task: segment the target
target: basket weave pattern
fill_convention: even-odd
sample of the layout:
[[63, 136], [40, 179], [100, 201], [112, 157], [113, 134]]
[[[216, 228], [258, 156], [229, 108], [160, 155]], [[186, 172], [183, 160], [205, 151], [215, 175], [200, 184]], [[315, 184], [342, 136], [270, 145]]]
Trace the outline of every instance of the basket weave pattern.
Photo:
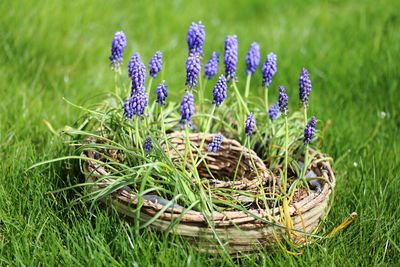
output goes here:
[[[220, 151], [216, 153], [207, 151], [207, 145], [212, 139], [213, 135], [207, 135], [201, 151], [207, 153], [206, 160], [213, 176], [199, 165], [198, 171], [203, 177], [207, 177], [214, 188], [232, 187], [232, 181], [222, 181], [217, 178], [224, 176], [230, 177], [233, 168], [237, 166], [241, 153], [242, 155], [238, 173], [238, 177], [245, 178], [235, 182], [234, 186], [236, 190], [258, 191], [260, 181], [267, 186], [271, 183], [272, 177], [267, 174], [265, 165], [255, 152], [242, 147], [237, 141], [224, 138]], [[268, 220], [273, 219], [277, 224], [285, 225], [281, 216], [281, 207], [276, 207], [269, 214], [258, 208], [248, 210], [248, 212], [238, 211], [215, 212], [211, 215], [215, 230], [221, 241], [228, 243], [230, 252], [249, 251], [260, 245], [270, 246], [276, 243], [276, 238], [283, 230], [265, 223], [254, 217], [260, 217]], [[334, 174], [328, 160], [312, 164], [312, 168], [315, 173], [330, 182], [324, 182], [320, 192], [313, 191], [300, 201], [289, 204], [289, 212], [294, 229], [310, 233], [316, 229], [327, 208], [330, 194], [335, 184]], [[174, 208], [168, 208], [149, 226], [160, 231], [166, 231], [173, 221], [180, 220], [170, 229], [173, 233], [181, 235], [201, 244], [202, 249], [212, 250], [218, 245], [210, 240], [214, 240], [214, 234], [203, 214], [195, 210], [185, 211]], [[131, 211], [137, 206], [138, 201], [133, 194], [124, 188], [113, 193], [108, 200], [117, 207], [118, 211], [129, 217], [135, 218], [135, 213]], [[141, 211], [140, 220], [145, 223], [158, 213], [164, 206], [158, 203], [145, 199]], [[110, 174], [99, 164], [92, 161], [85, 161], [84, 166], [88, 181], [96, 181], [99, 176], [105, 176]], [[170, 142], [175, 145], [175, 149], [169, 149], [172, 160], [179, 160], [179, 155], [176, 150], [182, 154], [185, 150], [185, 144], [184, 133], [174, 133], [170, 135]], [[204, 134], [190, 134], [189, 138], [193, 147], [191, 152], [196, 153]], [[305, 235], [297, 233], [295, 238], [300, 242], [305, 242]], [[96, 158], [96, 152], [88, 151], [84, 154], [90, 158]], [[112, 183], [112, 179], [102, 179], [106, 183]], [[107, 185], [98, 185], [92, 188], [94, 190]], [[315, 160], [323, 156], [319, 155]], [[257, 171], [253, 168], [255, 164]]]

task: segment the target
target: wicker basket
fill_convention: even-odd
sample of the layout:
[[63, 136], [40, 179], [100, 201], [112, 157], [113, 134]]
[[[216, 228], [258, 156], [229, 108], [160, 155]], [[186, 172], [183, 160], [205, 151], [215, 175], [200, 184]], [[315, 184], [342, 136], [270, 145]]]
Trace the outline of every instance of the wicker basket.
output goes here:
[[[272, 219], [279, 225], [284, 227], [273, 226], [262, 221], [256, 217], [270, 220], [271, 216], [259, 208], [250, 209], [248, 212], [240, 211], [213, 212], [212, 216], [214, 230], [210, 228], [206, 218], [201, 212], [191, 210], [183, 213], [182, 209], [174, 207], [165, 210], [149, 227], [162, 231], [169, 230], [199, 244], [202, 250], [214, 251], [219, 244], [215, 241], [214, 232], [218, 234], [219, 239], [225, 244], [231, 253], [243, 251], [250, 251], [261, 246], [271, 246], [275, 244], [278, 238], [282, 238], [285, 232], [285, 222], [282, 215], [282, 207], [277, 207], [269, 214], [274, 214]], [[247, 149], [240, 145], [237, 141], [225, 138], [218, 153], [207, 152], [207, 145], [212, 139], [214, 135], [206, 135], [202, 153], [207, 153], [206, 159], [208, 167], [215, 173], [228, 176], [237, 165], [240, 157], [238, 176], [247, 178], [236, 181], [220, 181], [216, 176], [210, 177], [210, 173], [200, 166], [198, 170], [202, 177], [207, 177], [213, 187], [234, 187], [238, 190], [257, 191], [261, 181], [267, 188], [273, 181], [271, 176], [267, 174], [265, 165], [255, 152]], [[316, 229], [321, 219], [325, 214], [328, 208], [329, 196], [335, 184], [334, 174], [328, 161], [312, 162], [312, 169], [317, 175], [325, 178], [330, 183], [324, 182], [320, 191], [314, 191], [294, 203], [289, 203], [289, 207], [286, 213], [290, 215], [292, 228], [291, 235], [292, 241], [299, 243], [307, 242], [307, 235], [301, 232], [311, 233]], [[103, 200], [117, 207], [119, 212], [131, 218], [135, 217], [134, 210], [138, 202], [134, 195], [124, 188], [113, 193], [110, 198]], [[140, 221], [144, 223], [152, 219], [165, 206], [155, 201], [144, 200], [140, 215]], [[100, 176], [108, 175], [109, 173], [97, 163], [85, 160], [84, 165], [88, 181], [94, 182]], [[174, 133], [169, 136], [175, 148], [169, 150], [172, 158], [178, 161], [179, 155], [175, 152], [185, 150], [185, 141], [183, 133]], [[204, 134], [190, 134], [189, 136], [192, 146], [200, 146]], [[86, 156], [90, 158], [96, 158], [95, 152], [87, 151]], [[109, 179], [103, 179], [104, 183], [113, 182]], [[192, 147], [193, 153], [197, 153], [196, 147]], [[94, 191], [103, 185], [93, 187]], [[323, 156], [318, 154], [316, 160]], [[255, 164], [257, 170], [252, 169]]]

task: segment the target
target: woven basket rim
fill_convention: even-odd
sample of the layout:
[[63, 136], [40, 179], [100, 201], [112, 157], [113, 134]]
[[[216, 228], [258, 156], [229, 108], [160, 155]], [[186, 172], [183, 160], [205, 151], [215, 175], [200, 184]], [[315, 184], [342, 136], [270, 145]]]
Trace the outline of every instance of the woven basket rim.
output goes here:
[[[332, 168], [328, 160], [320, 162], [321, 167], [320, 171], [323, 177], [331, 183], [324, 183], [320, 192], [314, 192], [297, 202], [289, 203], [289, 212], [290, 216], [298, 215], [306, 212], [314, 208], [326, 199], [331, 193], [336, 181]], [[212, 215], [212, 220], [216, 226], [233, 225], [246, 225], [250, 223], [260, 223], [256, 216], [264, 219], [268, 219], [266, 214], [258, 209], [250, 209], [246, 212], [242, 211], [222, 211], [224, 212], [215, 211]], [[185, 223], [206, 224], [207, 220], [201, 212], [193, 210], [187, 211], [169, 207], [160, 215], [159, 219], [169, 221], [174, 220], [178, 218]], [[84, 168], [88, 173], [88, 180], [95, 182], [95, 175], [105, 176], [109, 174], [101, 165], [93, 161], [84, 160]], [[121, 202], [122, 205], [133, 206], [137, 205], [137, 200], [135, 194], [129, 192], [124, 188], [112, 193], [112, 197]], [[144, 199], [141, 208], [141, 212], [153, 216], [166, 206], [149, 200]], [[240, 143], [233, 139], [224, 138], [222, 141], [242, 147]], [[94, 158], [94, 151], [85, 151], [84, 156], [90, 158]], [[170, 137], [176, 137], [184, 135], [183, 132], [169, 134]], [[189, 137], [194, 138], [205, 134], [202, 133], [189, 134]], [[272, 214], [279, 214], [279, 207], [277, 207], [271, 211]], [[206, 139], [210, 140], [216, 134], [207, 134]], [[105, 184], [115, 181], [112, 179], [103, 179]], [[103, 186], [99, 185], [92, 188], [95, 190]], [[252, 149], [251, 153], [258, 157]], [[182, 212], [186, 213], [182, 217]]]

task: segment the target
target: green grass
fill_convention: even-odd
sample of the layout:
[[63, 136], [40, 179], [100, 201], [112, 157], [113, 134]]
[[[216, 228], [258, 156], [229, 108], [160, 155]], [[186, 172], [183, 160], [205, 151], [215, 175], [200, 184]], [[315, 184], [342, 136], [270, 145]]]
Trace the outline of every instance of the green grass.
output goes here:
[[[202, 1], [196, 4], [185, 1], [104, 1], [97, 3], [80, 1], [1, 1], [0, 6], [0, 161], [0, 265], [144, 265], [227, 265], [236, 263], [274, 265], [394, 265], [400, 261], [400, 211], [399, 204], [400, 172], [400, 126], [399, 97], [400, 28], [399, 1], [268, 1]], [[271, 100], [276, 98], [278, 84], [285, 84], [291, 99], [297, 99], [297, 78], [302, 66], [309, 68], [313, 83], [309, 114], [314, 114], [323, 122], [332, 120], [325, 139], [324, 151], [337, 160], [335, 165], [338, 181], [333, 209], [323, 225], [323, 232], [327, 233], [343, 221], [351, 212], [356, 211], [360, 216], [354, 223], [331, 238], [305, 248], [301, 256], [292, 256], [278, 249], [267, 250], [258, 257], [251, 255], [232, 261], [221, 255], [202, 255], [174, 237], [146, 230], [136, 235], [134, 229], [117, 215], [81, 202], [71, 205], [81, 192], [72, 190], [59, 193], [50, 192], [82, 181], [74, 161], [47, 165], [25, 172], [28, 167], [40, 161], [71, 154], [71, 150], [54, 137], [43, 123], [46, 119], [57, 129], [74, 122], [82, 112], [65, 103], [63, 97], [82, 106], [100, 102], [113, 88], [113, 76], [108, 67], [109, 48], [114, 31], [123, 29], [128, 37], [128, 47], [125, 54], [125, 63], [133, 52], [139, 51], [146, 62], [156, 50], [162, 50], [167, 60], [165, 75], [173, 98], [180, 96], [184, 89], [186, 50], [185, 34], [190, 23], [201, 19], [206, 26], [207, 37], [205, 47], [206, 59], [213, 50], [222, 51], [225, 34], [238, 34], [242, 69], [246, 52], [252, 40], [260, 43], [263, 57], [272, 50], [278, 55], [278, 73], [273, 84]], [[377, 116], [382, 111], [388, 115], [384, 118]], [[291, 101], [291, 108], [296, 109], [296, 101]], [[244, 72], [239, 78], [244, 83]]]

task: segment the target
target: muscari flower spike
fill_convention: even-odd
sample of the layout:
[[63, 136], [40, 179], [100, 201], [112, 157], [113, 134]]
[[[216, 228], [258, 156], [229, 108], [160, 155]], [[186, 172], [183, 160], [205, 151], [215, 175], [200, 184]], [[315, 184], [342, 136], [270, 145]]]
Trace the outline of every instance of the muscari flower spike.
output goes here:
[[224, 50], [225, 48], [224, 59], [225, 69], [226, 75], [225, 75], [228, 80], [232, 79], [236, 77], [236, 70], [238, 59], [238, 44], [237, 37], [238, 36], [235, 35], [231, 36], [227, 36], [225, 41]]
[[167, 89], [168, 85], [164, 85], [165, 81], [162, 82], [162, 83], [158, 85], [156, 90], [157, 98], [156, 102], [162, 104], [160, 105], [165, 105], [165, 100], [168, 95]]
[[144, 89], [144, 85], [146, 74], [146, 69], [145, 65], [141, 62], [141, 59], [139, 53], [135, 53], [132, 57], [128, 65], [128, 74], [132, 81], [132, 94], [136, 94], [137, 92], [145, 90]]
[[111, 51], [111, 55], [109, 58], [111, 62], [112, 68], [115, 69], [119, 68], [123, 58], [123, 52], [127, 45], [127, 42], [126, 37], [123, 31], [119, 31], [115, 33], [112, 43]]
[[219, 134], [215, 135], [213, 138], [212, 142], [208, 144], [208, 151], [210, 152], [214, 152], [214, 153], [218, 152], [222, 144], [223, 136], [220, 132]]
[[213, 52], [211, 56], [209, 61], [204, 65], [204, 73], [206, 74], [203, 76], [210, 80], [214, 76], [218, 73], [219, 57], [219, 53], [215, 52]]
[[139, 117], [144, 114], [145, 107], [148, 105], [148, 94], [144, 92], [144, 88], [143, 90], [138, 91], [138, 93], [132, 95], [128, 98], [127, 98], [125, 103], [124, 106], [124, 116], [128, 118], [132, 118], [134, 114], [135, 115]]
[[200, 20], [198, 24], [197, 24], [193, 22], [191, 26], [190, 25], [189, 30], [187, 34], [187, 41], [189, 52], [189, 54], [194, 54], [203, 55], [203, 46], [205, 39], [205, 29], [204, 31], [205, 26], [201, 24]]
[[227, 81], [223, 74], [222, 76], [221, 74], [218, 81], [214, 87], [213, 92], [214, 99], [212, 103], [219, 107], [226, 98], [227, 96]]
[[162, 57], [162, 53], [159, 51], [157, 51], [154, 56], [150, 59], [148, 67], [149, 69], [149, 73], [151, 77], [156, 78], [157, 74], [162, 70], [162, 66], [163, 62]]
[[303, 68], [301, 72], [300, 71], [299, 86], [299, 92], [300, 102], [305, 106], [309, 105], [308, 104], [308, 100], [310, 93], [312, 90], [312, 84], [310, 79], [308, 70], [304, 68]]
[[250, 113], [245, 121], [245, 131], [246, 135], [251, 136], [253, 131], [255, 127], [256, 122], [255, 121], [254, 114], [252, 113]]
[[149, 135], [145, 140], [143, 144], [143, 148], [145, 152], [145, 153], [149, 153], [151, 151], [152, 147], [152, 139]]
[[198, 76], [200, 72], [201, 68], [200, 58], [199, 56], [195, 54], [190, 54], [186, 62], [186, 81], [185, 85], [189, 85], [190, 87], [197, 86], [198, 84]]
[[282, 114], [286, 115], [286, 114], [288, 110], [288, 95], [286, 94], [286, 90], [284, 86], [280, 86], [279, 93], [279, 98], [278, 102], [280, 111]]
[[188, 123], [190, 123], [191, 118], [195, 111], [194, 98], [192, 94], [188, 91], [187, 91], [181, 103], [180, 109], [181, 117], [180, 123], [184, 124], [185, 125]]
[[269, 87], [272, 81], [272, 79], [276, 73], [277, 71], [277, 58], [275, 54], [273, 53], [269, 53], [267, 56], [266, 60], [263, 65], [262, 68], [262, 77], [263, 75], [262, 86], [264, 86]]
[[316, 119], [313, 115], [311, 118], [309, 122], [306, 126], [304, 130], [304, 144], [306, 145], [311, 143], [313, 137], [314, 137], [316, 130], [315, 131], [316, 123]]
[[270, 107], [270, 108], [268, 112], [269, 118], [272, 120], [276, 120], [279, 114], [280, 110], [279, 104], [277, 101], [277, 103]]
[[251, 45], [249, 50], [246, 56], [246, 67], [247, 65], [246, 71], [248, 75], [254, 75], [255, 71], [259, 64], [260, 60], [260, 47], [258, 43], [254, 42]]

